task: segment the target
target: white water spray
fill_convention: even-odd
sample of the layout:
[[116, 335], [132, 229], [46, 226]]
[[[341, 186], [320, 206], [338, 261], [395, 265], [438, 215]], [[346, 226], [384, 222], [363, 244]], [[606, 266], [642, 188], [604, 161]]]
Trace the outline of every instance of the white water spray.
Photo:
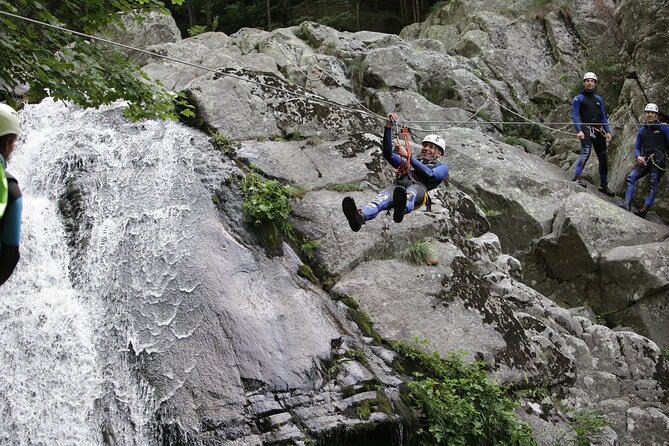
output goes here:
[[[63, 227], [59, 220], [56, 205], [39, 191], [25, 186], [21, 246], [21, 259], [13, 276], [0, 288], [0, 343], [2, 355], [0, 362], [0, 445], [95, 445], [102, 444], [93, 414], [95, 400], [100, 394], [100, 382], [94, 346], [95, 316], [85, 297], [70, 285], [68, 267], [69, 260]], [[20, 179], [39, 174], [26, 166], [19, 150], [9, 169]], [[22, 149], [27, 152], [33, 149], [29, 146]]]

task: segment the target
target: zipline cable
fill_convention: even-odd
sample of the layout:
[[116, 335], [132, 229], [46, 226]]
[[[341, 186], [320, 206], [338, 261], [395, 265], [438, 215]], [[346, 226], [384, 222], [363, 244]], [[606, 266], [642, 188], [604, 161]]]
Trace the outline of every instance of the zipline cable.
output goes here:
[[[279, 91], [284, 94], [289, 94], [301, 97], [307, 97], [306, 90], [304, 94], [298, 94], [279, 87], [272, 86], [255, 80], [245, 78], [216, 69], [178, 59], [121, 43], [100, 37], [76, 31], [60, 26], [25, 17], [4, 11], [0, 11], [0, 14], [39, 25], [47, 27], [89, 39], [95, 40], [115, 46], [134, 51], [136, 51], [173, 62], [210, 72], [220, 76], [229, 77], [241, 81], [252, 83], [264, 88], [267, 88]], [[308, 96], [310, 100], [336, 106], [344, 110], [361, 113], [370, 113], [344, 106], [336, 102], [314, 96]], [[373, 115], [381, 120], [385, 120], [385, 118], [375, 113]]]
[[[305, 92], [301, 94], [277, 87], [222, 71], [223, 70], [208, 67], [117, 42], [104, 38], [76, 31], [60, 26], [22, 16], [5, 11], [0, 11], [0, 14], [10, 17], [71, 34], [88, 39], [95, 40], [114, 46], [146, 54], [151, 56], [205, 71], [221, 76], [227, 77], [257, 85], [261, 87], [279, 91], [283, 94], [287, 94], [332, 106], [351, 112], [369, 115], [385, 123], [386, 117], [374, 112], [366, 107], [356, 98], [356, 102], [362, 109], [348, 107], [340, 103], [316, 96], [301, 87], [295, 86]], [[433, 128], [427, 129], [414, 126], [405, 126], [414, 131], [427, 132], [443, 131], [453, 127], [468, 125], [535, 125], [551, 131], [571, 135], [572, 137], [573, 133], [558, 129], [552, 129], [549, 125], [571, 126], [573, 122], [536, 122], [515, 112], [487, 94], [487, 100], [470, 117], [463, 121], [434, 120], [436, 121], [402, 119], [406, 123], [423, 124], [427, 123], [447, 125], [449, 127], [437, 129]], [[522, 122], [514, 121], [471, 121], [487, 104], [491, 100], [500, 107], [523, 120]], [[608, 123], [612, 126], [639, 126], [633, 123]], [[345, 87], [335, 80], [338, 85], [348, 91]], [[297, 66], [291, 59], [287, 57], [290, 62]], [[593, 125], [602, 125], [603, 123], [593, 123]], [[306, 75], [299, 67], [300, 72]], [[316, 67], [322, 72], [321, 67]]]

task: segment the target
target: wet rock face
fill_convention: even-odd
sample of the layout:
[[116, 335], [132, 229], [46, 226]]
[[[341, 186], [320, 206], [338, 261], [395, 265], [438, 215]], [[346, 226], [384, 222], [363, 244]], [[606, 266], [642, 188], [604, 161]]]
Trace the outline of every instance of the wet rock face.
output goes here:
[[[271, 32], [244, 29], [231, 37], [215, 33], [153, 46], [154, 50], [219, 71], [175, 67], [157, 58], [145, 59], [145, 70], [171, 87], [186, 90], [200, 110], [201, 127], [238, 143], [227, 154], [215, 150], [202, 132], [170, 124], [124, 124], [117, 109], [71, 119], [112, 135], [96, 141], [72, 135], [74, 149], [51, 157], [53, 175], [65, 171], [60, 207], [74, 256], [72, 276], [103, 306], [100, 331], [111, 334], [98, 346], [109, 377], [97, 407], [105, 441], [111, 444], [143, 434], [162, 444], [286, 445], [318, 441], [324, 444], [397, 444], [396, 428], [404, 423], [400, 388], [410, 378], [393, 369], [394, 352], [382, 342], [430, 338], [429, 352], [467, 351], [467, 360], [485, 359], [496, 382], [523, 390], [523, 417], [534, 426], [543, 445], [568, 437], [574, 409], [603, 412], [612, 425], [601, 442], [631, 446], [650, 439], [661, 443], [667, 416], [668, 371], [657, 344], [631, 331], [613, 331], [572, 310], [559, 307], [545, 295], [570, 307], [585, 305], [662, 343], [667, 337], [656, 317], [666, 312], [666, 227], [628, 215], [589, 187], [586, 191], [570, 183], [568, 174], [538, 157], [544, 146], [511, 145], [501, 141], [508, 128], [476, 121], [508, 119], [532, 104], [555, 116], [576, 80], [563, 74], [580, 71], [580, 29], [602, 30], [585, 3], [578, 3], [576, 18], [554, 11], [541, 20], [511, 18], [485, 9], [486, 2], [452, 2], [425, 23], [406, 30], [404, 38], [373, 33], [344, 33], [311, 23]], [[380, 138], [385, 112], [396, 112], [413, 127], [414, 143], [433, 131], [445, 136], [449, 180], [431, 192], [433, 207], [414, 210], [398, 225], [385, 211], [353, 234], [340, 210], [343, 197], [350, 196], [362, 207], [396, 177], [380, 154]], [[233, 180], [251, 166], [258, 174], [295, 186], [290, 223], [296, 238], [286, 237], [274, 256], [267, 256], [241, 214], [241, 195]], [[412, 264], [403, 253], [417, 242], [426, 242], [434, 252], [428, 264]], [[620, 12], [623, 22], [635, 16], [626, 2]], [[634, 51], [643, 62], [643, 42], [636, 42]], [[132, 424], [140, 413], [146, 425]]]
[[[223, 72], [244, 78], [205, 75], [191, 81], [187, 88], [200, 106], [205, 122], [227, 137], [242, 141], [233, 154], [239, 162], [256, 165], [264, 175], [300, 186], [305, 191], [293, 200], [292, 224], [306, 240], [318, 240], [310, 264], [327, 279], [333, 297], [357, 302], [358, 309], [345, 312], [360, 324], [375, 365], [385, 355], [375, 351], [374, 336], [406, 342], [415, 337], [431, 339], [430, 349], [443, 353], [466, 350], [470, 359], [486, 359], [496, 380], [521, 388], [543, 386], [560, 389], [537, 402], [528, 397], [526, 419], [538, 428], [537, 436], [548, 444], [569, 429], [566, 416], [555, 402], [607, 411], [616, 423], [606, 438], [619, 439], [634, 417], [626, 412], [632, 407], [642, 407], [643, 417], [652, 417], [645, 407], [665, 392], [661, 379], [653, 378], [620, 399], [619, 389], [630, 389], [638, 376], [661, 376], [661, 359], [652, 353], [640, 361], [638, 340], [594, 324], [559, 307], [518, 280], [536, 281], [562, 301], [599, 303], [601, 295], [579, 292], [599, 287], [599, 262], [611, 248], [636, 243], [624, 213], [590, 193], [580, 194], [564, 172], [527, 153], [543, 151], [500, 143], [493, 129], [478, 126], [440, 131], [447, 139], [446, 161], [452, 173], [448, 184], [433, 191], [433, 210], [412, 212], [400, 226], [384, 213], [365, 224], [359, 233], [352, 233], [340, 212], [341, 199], [348, 194], [362, 207], [394, 178], [378, 151], [382, 119], [325, 106], [323, 99], [283, 80], [318, 89], [321, 96], [350, 104], [341, 89], [345, 82], [312, 81], [293, 69], [297, 66], [310, 74], [316, 65], [334, 79], [341, 75], [340, 66], [315, 57], [324, 46], [365, 61], [355, 82], [362, 82], [374, 107], [382, 112], [392, 110], [419, 120], [469, 121], [480, 106], [493, 116], [505, 116], [490, 98], [492, 94], [509, 99], [515, 94], [554, 99], [567, 87], [551, 80], [561, 70], [551, 68], [530, 92], [521, 75], [506, 86], [484, 80], [469, 61], [444, 55], [422, 54], [418, 47], [380, 36], [351, 35], [312, 25], [301, 25], [301, 34], [288, 29], [270, 35], [246, 32], [231, 38], [246, 53], [274, 57], [280, 74], [262, 74], [249, 70], [227, 69]], [[260, 407], [256, 421], [263, 431], [255, 438], [248, 431], [238, 438], [270, 444], [300, 440], [299, 425], [308, 426], [310, 437], [333, 438], [359, 409], [372, 405], [371, 418], [394, 424], [378, 408], [379, 395], [367, 389], [370, 382], [382, 382], [391, 396], [398, 377], [380, 367], [343, 359], [334, 354], [341, 366], [335, 379], [343, 394], [325, 393], [336, 403], [322, 408], [319, 391], [277, 408], [272, 401], [278, 390], [256, 378], [242, 377], [247, 397]], [[435, 248], [438, 266], [416, 266], [399, 259], [397, 254], [416, 241], [428, 239]], [[553, 55], [563, 61], [575, 58], [571, 37], [558, 16], [551, 19]], [[388, 70], [384, 54], [406, 60], [401, 70]], [[479, 13], [476, 24], [483, 33], [492, 25], [492, 16]], [[517, 252], [537, 263], [526, 266], [508, 254]], [[305, 140], [283, 141], [273, 135], [301, 135]], [[327, 387], [329, 366], [320, 368], [323, 389]], [[508, 52], [513, 45], [503, 39], [493, 44]], [[532, 34], [537, 29], [521, 25], [515, 31]], [[659, 241], [663, 233], [658, 229], [646, 241]], [[552, 67], [550, 58], [537, 58], [537, 63]], [[478, 50], [486, 54], [486, 40], [479, 39]], [[632, 362], [640, 364], [634, 373], [623, 365]], [[233, 223], [228, 203], [220, 208]], [[607, 352], [623, 348], [621, 356], [609, 357]], [[295, 36], [310, 36], [308, 48]], [[449, 87], [437, 92], [433, 85], [443, 82]], [[234, 193], [223, 194], [226, 203], [234, 200]], [[308, 136], [319, 136], [313, 144], [305, 142]], [[501, 58], [487, 60], [497, 67]], [[429, 123], [416, 136], [430, 131]], [[605, 363], [618, 364], [618, 373]], [[367, 438], [361, 432], [353, 442]]]

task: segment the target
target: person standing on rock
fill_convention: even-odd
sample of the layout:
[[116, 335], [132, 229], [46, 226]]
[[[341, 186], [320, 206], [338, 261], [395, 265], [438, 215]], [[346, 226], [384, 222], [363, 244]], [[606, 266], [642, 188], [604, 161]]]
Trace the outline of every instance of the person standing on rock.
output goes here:
[[582, 177], [583, 169], [594, 147], [599, 163], [600, 184], [599, 191], [609, 196], [615, 195], [608, 187], [607, 144], [611, 139], [611, 133], [605, 111], [603, 98], [595, 93], [597, 82], [597, 75], [592, 72], [586, 72], [583, 78], [583, 91], [574, 97], [572, 104], [572, 118], [581, 146], [581, 154], [577, 161], [575, 173], [573, 179], [579, 186], [587, 187]]
[[19, 243], [22, 209], [22, 196], [17, 180], [10, 174], [4, 170], [7, 162], [13, 151], [20, 132], [20, 121], [17, 112], [11, 107], [5, 104], [0, 104], [0, 286], [12, 275], [19, 258]]
[[646, 124], [638, 130], [634, 151], [637, 163], [626, 179], [627, 189], [621, 207], [631, 211], [631, 202], [634, 195], [636, 181], [649, 173], [649, 191], [643, 206], [634, 213], [640, 217], [644, 218], [657, 195], [660, 181], [665, 170], [666, 157], [669, 150], [669, 128], [665, 123], [660, 123], [657, 118], [659, 112], [657, 104], [649, 103], [645, 107]]
[[445, 147], [445, 142], [443, 137], [433, 134], [427, 135], [422, 141], [421, 159], [417, 159], [409, 154], [406, 148], [399, 145], [394, 146], [392, 135], [392, 126], [395, 121], [394, 115], [389, 114], [385, 123], [382, 152], [385, 159], [398, 170], [398, 175], [394, 184], [379, 192], [377, 196], [362, 209], [358, 209], [353, 198], [348, 196], [343, 199], [342, 208], [352, 230], [357, 232], [366, 221], [374, 218], [382, 211], [389, 208], [393, 208], [393, 220], [399, 224], [403, 219], [405, 214], [409, 213], [428, 202], [428, 191], [438, 187], [448, 176], [449, 170], [447, 165], [439, 162], [438, 158], [444, 155]]

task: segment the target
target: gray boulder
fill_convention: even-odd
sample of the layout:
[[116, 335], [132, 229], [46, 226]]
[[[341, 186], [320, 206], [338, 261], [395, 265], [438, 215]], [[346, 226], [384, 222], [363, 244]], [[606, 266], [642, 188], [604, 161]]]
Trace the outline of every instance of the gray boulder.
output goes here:
[[504, 251], [512, 253], [527, 249], [532, 241], [550, 233], [554, 212], [575, 189], [566, 179], [564, 173], [539, 158], [528, 154], [519, 148], [500, 142], [474, 130], [452, 127], [444, 133], [447, 145], [447, 157], [451, 171], [451, 181], [474, 198], [481, 207], [488, 213], [492, 229], [499, 237]]
[[[100, 34], [100, 36], [114, 42], [141, 49], [148, 49], [147, 47], [154, 45], [181, 41], [181, 34], [172, 15], [156, 11], [152, 11], [147, 13], [143, 12], [139, 13], [134, 12], [122, 14], [120, 24], [115, 24], [109, 27]], [[141, 61], [145, 54], [141, 52], [123, 48], [115, 45], [113, 50], [123, 53], [132, 60], [137, 62]]]
[[629, 246], [641, 243], [649, 243], [663, 239], [669, 232], [667, 228], [639, 219], [630, 225], [630, 219], [638, 219], [631, 214], [588, 193], [578, 193], [567, 198], [557, 213], [553, 224], [552, 233], [539, 240], [538, 249], [543, 260], [553, 276], [561, 280], [570, 280], [582, 275], [596, 271], [602, 254], [609, 250], [618, 246]]
[[299, 132], [304, 135], [317, 135], [323, 138], [337, 139], [344, 135], [364, 131], [373, 126], [373, 119], [356, 112], [331, 106], [328, 100], [290, 84], [275, 76], [246, 70], [227, 70], [218, 74], [202, 76], [192, 81], [186, 89], [197, 104], [200, 114], [210, 127], [231, 139], [251, 139], [275, 137], [281, 137]]
[[667, 265], [669, 254], [669, 242], [663, 242], [632, 246], [617, 247], [608, 251], [602, 255], [599, 265], [602, 287], [601, 312], [609, 315], [611, 323], [632, 327], [640, 333], [651, 338], [659, 345], [669, 345], [669, 333], [664, 309], [668, 298], [667, 290], [669, 283], [669, 269]]
[[[141, 60], [143, 64], [143, 69], [149, 76], [162, 82], [167, 88], [178, 91], [183, 89], [192, 80], [216, 70], [226, 68], [241, 68], [244, 58], [240, 57], [240, 52], [225, 34], [209, 32], [174, 43], [164, 43], [146, 48], [156, 54], [167, 58], [144, 55]], [[265, 71], [271, 71], [272, 63], [266, 59], [267, 65]]]

